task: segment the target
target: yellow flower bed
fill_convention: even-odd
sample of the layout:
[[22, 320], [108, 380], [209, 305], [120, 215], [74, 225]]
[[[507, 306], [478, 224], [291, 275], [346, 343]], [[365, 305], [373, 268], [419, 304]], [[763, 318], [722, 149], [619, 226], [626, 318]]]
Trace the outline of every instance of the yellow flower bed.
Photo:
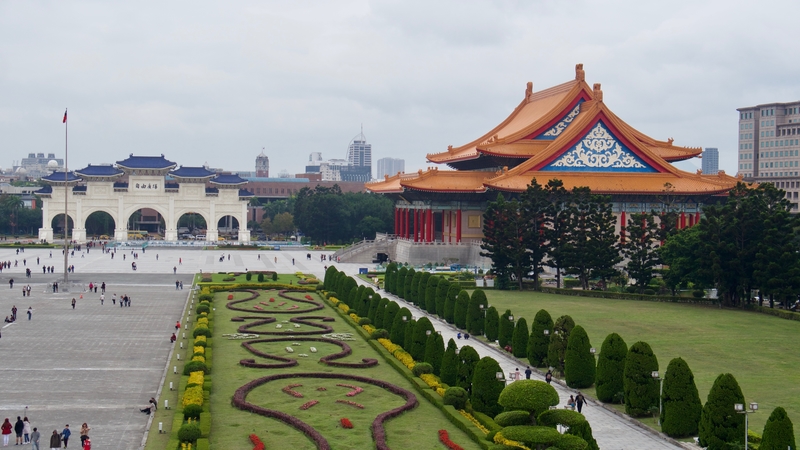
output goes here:
[[342, 310], [344, 313], [348, 313], [350, 311], [350, 307], [347, 305], [343, 303], [338, 304], [338, 308]]
[[393, 352], [392, 351], [393, 356], [398, 360], [410, 370], [414, 368], [416, 364], [411, 355], [407, 352], [401, 348], [399, 348]]
[[201, 290], [201, 294], [210, 294], [211, 292], [209, 288], [207, 287], [203, 287]]
[[393, 354], [395, 350], [403, 348], [396, 344], [395, 344], [388, 339], [384, 338], [381, 338], [377, 341], [385, 348], [391, 353]]
[[185, 407], [191, 404], [194, 404], [199, 406], [203, 406], [203, 388], [201, 384], [197, 386], [189, 387], [184, 392], [182, 404]]
[[202, 386], [204, 382], [204, 372], [202, 371], [196, 371], [190, 373], [187, 384], [195, 384], [200, 385]]
[[433, 374], [423, 374], [419, 376], [426, 384], [434, 390], [438, 389], [441, 383], [439, 377]]
[[330, 297], [328, 300], [335, 306], [336, 306], [341, 302], [335, 297]]
[[193, 448], [191, 443], [181, 443], [181, 450], [192, 450]]
[[197, 320], [197, 325], [203, 325], [208, 326], [209, 322], [209, 319], [206, 317], [202, 317]]
[[444, 397], [446, 391], [445, 389], [441, 387], [437, 387], [435, 390], [437, 394], [441, 396], [442, 397]]
[[358, 323], [358, 322], [360, 318], [356, 313], [350, 313], [349, 315], [354, 322]]
[[205, 352], [205, 347], [201, 346], [194, 346], [193, 349], [193, 353], [195, 354], [199, 353], [204, 354]]
[[363, 325], [362, 328], [370, 334], [372, 334], [377, 329], [373, 326], [368, 324], [369, 325]]
[[204, 336], [200, 335], [202, 336], [198, 336], [194, 339], [194, 343], [197, 344], [200, 342], [207, 342], [207, 340], [206, 336]]
[[466, 418], [471, 422], [480, 430], [485, 434], [489, 434], [489, 430], [470, 414], [464, 410], [459, 410], [459, 413]]
[[497, 432], [494, 437], [494, 443], [514, 447], [526, 450], [532, 450], [520, 442], [511, 440], [506, 438], [502, 436], [501, 432]]
[[191, 361], [199, 361], [205, 363], [205, 357], [203, 356], [194, 356]]

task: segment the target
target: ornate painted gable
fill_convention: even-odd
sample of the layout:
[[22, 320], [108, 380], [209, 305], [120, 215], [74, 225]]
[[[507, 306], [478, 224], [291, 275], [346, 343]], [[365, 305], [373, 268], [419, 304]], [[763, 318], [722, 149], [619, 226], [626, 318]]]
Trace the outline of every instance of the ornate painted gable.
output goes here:
[[584, 101], [584, 99], [580, 99], [577, 104], [554, 125], [540, 134], [536, 135], [533, 139], [540, 140], [554, 140], [564, 132], [567, 128], [575, 119], [581, 111], [581, 105]]

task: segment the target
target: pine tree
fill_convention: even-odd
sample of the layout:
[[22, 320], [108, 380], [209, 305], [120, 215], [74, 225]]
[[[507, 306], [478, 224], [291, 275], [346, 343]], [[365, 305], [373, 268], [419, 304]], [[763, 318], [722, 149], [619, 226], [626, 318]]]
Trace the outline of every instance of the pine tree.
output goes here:
[[652, 407], [658, 407], [659, 401], [659, 382], [650, 375], [659, 368], [657, 359], [649, 345], [640, 341], [632, 345], [627, 354], [625, 363], [623, 388], [626, 413], [634, 417], [640, 417], [649, 414]]
[[444, 317], [445, 304], [447, 299], [447, 293], [450, 286], [450, 282], [444, 277], [438, 277], [438, 284], [436, 288], [436, 300], [435, 302], [436, 314], [438, 317], [443, 319]]
[[[394, 317], [390, 333], [390, 340], [394, 343], [402, 346], [405, 341], [405, 323], [412, 318], [411, 312], [406, 307], [402, 307]], [[404, 316], [406, 320], [403, 320]]]
[[390, 300], [385, 298], [381, 298], [380, 302], [379, 302], [375, 312], [375, 316], [373, 321], [373, 325], [378, 329], [385, 328], [383, 319], [384, 319], [386, 308]]
[[391, 337], [392, 328], [394, 324], [394, 320], [400, 309], [399, 305], [395, 301], [390, 301], [387, 305], [385, 309], [382, 323], [384, 328], [388, 331]]
[[405, 282], [408, 271], [407, 267], [404, 266], [399, 268], [397, 273], [396, 280], [394, 286], [394, 291], [391, 292], [401, 298], [405, 299]]
[[524, 358], [527, 354], [527, 347], [529, 335], [529, 330], [527, 326], [527, 321], [523, 316], [517, 319], [512, 336], [512, 354], [518, 358]]
[[692, 372], [687, 363], [681, 358], [675, 358], [669, 363], [664, 376], [663, 386], [662, 405], [663, 410], [661, 419], [662, 431], [669, 436], [678, 438], [697, 435], [702, 406]]
[[467, 311], [470, 298], [468, 293], [463, 289], [458, 295], [455, 305], [454, 318], [455, 322], [455, 326], [460, 329], [465, 329], [466, 327]]
[[565, 356], [565, 381], [569, 387], [576, 389], [581, 389], [590, 387], [594, 383], [596, 370], [595, 361], [595, 357], [591, 352], [591, 344], [588, 336], [583, 327], [576, 325], [571, 331], [567, 345]]
[[531, 333], [528, 342], [527, 353], [527, 357], [531, 365], [535, 367], [543, 367], [546, 365], [547, 353], [550, 340], [550, 335], [553, 331], [554, 327], [553, 321], [550, 315], [546, 310], [542, 309], [537, 312], [531, 327]]
[[396, 262], [390, 262], [387, 266], [384, 278], [384, 289], [388, 292], [393, 293], [396, 279], [397, 271], [398, 270]]
[[[404, 337], [404, 341], [402, 347], [408, 352], [413, 345], [413, 341], [414, 331], [416, 327], [416, 319], [411, 319], [406, 322]], [[401, 343], [397, 343], [398, 345]]]
[[418, 282], [416, 303], [419, 308], [426, 311], [426, 300], [428, 281], [432, 276], [430, 272], [422, 272]]
[[709, 392], [706, 404], [703, 407], [698, 428], [699, 442], [702, 447], [706, 447], [710, 450], [721, 450], [729, 448], [728, 444], [738, 442], [743, 444], [745, 429], [745, 415], [736, 413], [734, 404], [745, 404], [745, 400], [741, 390], [736, 380], [732, 374], [726, 373], [718, 376]]
[[624, 340], [616, 333], [611, 333], [606, 338], [602, 344], [597, 364], [596, 379], [596, 393], [598, 400], [608, 403], [614, 401], [616, 394], [623, 394], [625, 360], [628, 352], [628, 348]]
[[608, 281], [619, 274], [616, 265], [622, 261], [619, 245], [619, 237], [616, 232], [616, 217], [613, 211], [613, 204], [610, 196], [592, 195], [592, 202], [596, 205], [591, 218], [592, 228], [590, 235], [590, 243], [587, 256], [590, 261], [589, 265], [592, 278], [599, 278], [603, 289], [605, 289]]
[[492, 261], [492, 270], [497, 276], [500, 289], [506, 287], [512, 275], [517, 279], [520, 291], [522, 288], [522, 277], [530, 271], [531, 263], [530, 253], [524, 245], [528, 240], [527, 236], [530, 232], [530, 226], [518, 201], [514, 200], [506, 201], [501, 193], [498, 193], [496, 200], [488, 203], [483, 218], [483, 235], [481, 256], [489, 257]]
[[783, 407], [776, 407], [771, 414], [765, 425], [759, 450], [783, 450], [789, 448], [796, 449], [795, 439], [793, 429], [793, 424]]
[[567, 247], [569, 238], [567, 233], [569, 229], [569, 222], [570, 212], [568, 207], [570, 200], [570, 193], [564, 188], [561, 180], [554, 179], [549, 181], [545, 187], [547, 195], [548, 203], [546, 217], [546, 225], [544, 229], [544, 233], [547, 239], [548, 247], [547, 253], [548, 257], [546, 264], [556, 270], [556, 283], [558, 288], [562, 288], [561, 281], [561, 276], [566, 265], [566, 259], [569, 251]]
[[431, 314], [435, 314], [436, 310], [436, 294], [437, 288], [440, 278], [439, 276], [429, 276], [426, 284], [425, 297], [425, 310]]
[[370, 320], [373, 325], [375, 324], [375, 316], [379, 305], [381, 300], [381, 297], [379, 293], [376, 293], [372, 295], [369, 305], [369, 311], [367, 316]]
[[443, 338], [441, 334], [434, 332], [427, 337], [423, 361], [433, 366], [433, 374], [440, 375], [441, 371], [442, 361], [445, 351]]
[[473, 347], [468, 346], [461, 347], [457, 356], [460, 360], [461, 364], [459, 365], [456, 385], [464, 389], [468, 392], [472, 393], [472, 382], [475, 366], [480, 359], [480, 357]]
[[416, 271], [411, 267], [407, 272], [405, 277], [403, 290], [403, 294], [402, 298], [407, 301], [413, 304], [413, 298], [412, 287], [413, 281], [416, 276]]
[[628, 235], [626, 242], [623, 246], [623, 254], [628, 260], [626, 270], [630, 278], [635, 279], [639, 293], [643, 293], [645, 289], [653, 278], [654, 269], [659, 262], [659, 257], [656, 248], [659, 236], [658, 226], [650, 213], [632, 213], [629, 219], [626, 228]]
[[423, 276], [423, 272], [415, 272], [411, 279], [409, 287], [409, 293], [407, 300], [417, 306], [421, 305], [419, 300], [420, 292], [419, 288], [420, 286], [420, 281]]
[[334, 290], [333, 282], [334, 278], [339, 271], [332, 265], [328, 267], [325, 273], [323, 283], [326, 289], [330, 291]]
[[547, 358], [549, 366], [553, 367], [556, 372], [563, 375], [564, 371], [564, 365], [566, 349], [570, 333], [575, 325], [574, 320], [568, 315], [563, 315], [556, 320], [550, 338], [550, 342], [548, 348], [548, 354]]
[[529, 253], [530, 263], [530, 270], [533, 274], [534, 284], [534, 290], [541, 290], [540, 283], [539, 274], [543, 272], [543, 261], [548, 250], [547, 219], [548, 210], [549, 206], [548, 193], [534, 178], [525, 191], [521, 195], [521, 208], [530, 231], [526, 234], [526, 240], [523, 246]]
[[500, 366], [495, 360], [490, 357], [484, 357], [478, 361], [475, 367], [472, 380], [473, 387], [470, 399], [471, 404], [474, 410], [488, 415], [492, 417], [502, 412], [503, 408], [498, 404], [498, 400], [501, 393], [505, 386], [504, 381], [498, 381], [495, 373], [503, 371]]
[[497, 310], [494, 306], [490, 306], [486, 311], [485, 323], [484, 327], [487, 340], [491, 343], [498, 340], [499, 326], [499, 318]]
[[488, 302], [484, 290], [476, 289], [472, 294], [468, 304], [466, 319], [466, 328], [471, 335], [478, 336], [482, 335], [484, 330], [484, 318], [485, 310], [488, 305]]
[[428, 337], [428, 331], [431, 334], [435, 334], [435, 330], [431, 322], [427, 317], [423, 316], [416, 323], [411, 347], [406, 349], [416, 361], [424, 361], [425, 353], [425, 348]]
[[453, 339], [451, 338], [448, 342], [442, 361], [440, 376], [441, 382], [450, 386], [455, 386], [457, 382], [458, 369], [461, 362], [456, 352], [457, 345]]
[[461, 289], [457, 281], [450, 284], [448, 289], [446, 301], [444, 309], [444, 317], [445, 321], [451, 324], [455, 324], [455, 309], [456, 301]]
[[514, 329], [514, 322], [509, 318], [513, 316], [510, 310], [506, 310], [500, 317], [499, 324], [498, 339], [499, 345], [502, 349], [512, 344]]

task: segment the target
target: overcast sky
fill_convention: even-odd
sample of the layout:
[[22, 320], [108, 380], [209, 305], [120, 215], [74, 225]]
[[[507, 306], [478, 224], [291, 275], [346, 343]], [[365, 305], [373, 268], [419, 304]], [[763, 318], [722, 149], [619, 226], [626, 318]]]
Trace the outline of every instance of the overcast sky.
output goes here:
[[270, 159], [270, 174], [302, 172], [310, 152], [322, 152], [324, 158], [344, 158], [350, 141], [362, 126], [373, 149], [373, 162], [387, 156], [404, 158], [408, 172], [426, 166], [425, 155], [473, 140], [503, 120], [523, 98], [527, 80], [539, 90], [573, 79], [575, 63], [584, 63], [587, 83], [602, 82], [605, 104], [630, 124], [658, 140], [673, 137], [676, 145], [719, 147], [722, 170], [737, 172], [737, 107], [800, 100], [800, 60], [798, 54], [800, 2], [794, 1], [481, 1], [226, 1], [65, 1], [1, 0], [0, 5], [0, 166], [5, 168], [32, 152], [64, 154], [63, 108], [69, 107], [69, 168], [121, 160], [130, 155], [164, 155], [179, 164], [251, 171], [262, 146]]

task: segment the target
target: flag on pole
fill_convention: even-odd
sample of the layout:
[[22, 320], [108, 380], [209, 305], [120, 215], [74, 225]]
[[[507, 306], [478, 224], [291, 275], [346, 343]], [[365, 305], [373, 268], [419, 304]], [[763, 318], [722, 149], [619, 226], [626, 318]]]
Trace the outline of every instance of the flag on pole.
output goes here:
[[66, 123], [67, 121], [67, 110], [65, 110], [65, 113], [63, 118], [62, 123]]

